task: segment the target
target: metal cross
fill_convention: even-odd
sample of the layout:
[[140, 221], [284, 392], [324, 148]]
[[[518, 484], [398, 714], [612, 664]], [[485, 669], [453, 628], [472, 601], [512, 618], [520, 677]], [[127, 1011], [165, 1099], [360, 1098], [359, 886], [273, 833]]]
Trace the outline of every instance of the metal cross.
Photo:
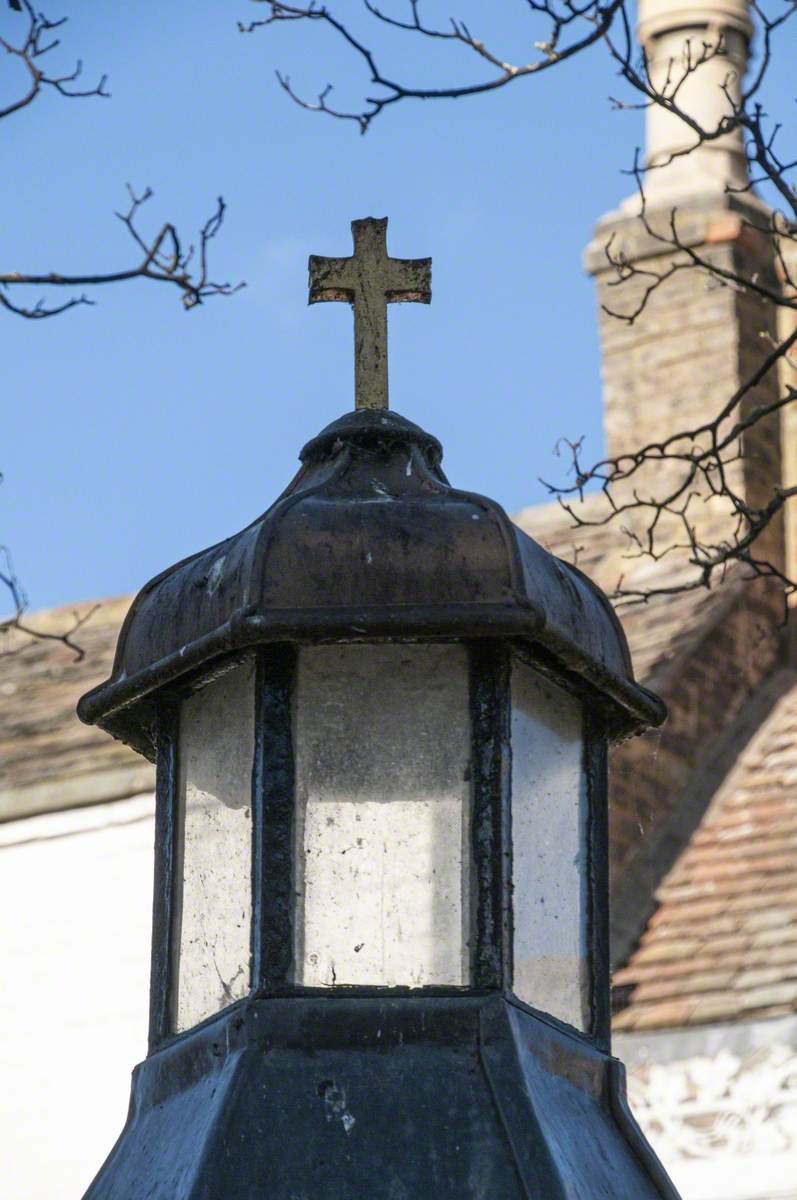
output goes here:
[[351, 222], [355, 255], [345, 258], [334, 258], [311, 255], [309, 259], [309, 302], [348, 301], [354, 309], [355, 357], [355, 403], [357, 409], [388, 409], [387, 304], [393, 302], [431, 302], [431, 258], [408, 260], [390, 258], [387, 253], [386, 238], [388, 219], [365, 218]]

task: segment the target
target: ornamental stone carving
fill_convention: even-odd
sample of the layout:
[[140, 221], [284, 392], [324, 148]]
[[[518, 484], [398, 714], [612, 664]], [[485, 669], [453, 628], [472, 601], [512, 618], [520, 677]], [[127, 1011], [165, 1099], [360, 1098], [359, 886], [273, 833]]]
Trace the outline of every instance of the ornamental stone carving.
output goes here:
[[697, 1057], [665, 1065], [651, 1064], [635, 1068], [628, 1080], [629, 1099], [639, 1123], [659, 1155], [667, 1163], [685, 1159], [704, 1159], [746, 1155], [780, 1155], [794, 1150], [797, 1165], [797, 1048], [779, 1042], [742, 1057], [724, 1048], [715, 1057]]

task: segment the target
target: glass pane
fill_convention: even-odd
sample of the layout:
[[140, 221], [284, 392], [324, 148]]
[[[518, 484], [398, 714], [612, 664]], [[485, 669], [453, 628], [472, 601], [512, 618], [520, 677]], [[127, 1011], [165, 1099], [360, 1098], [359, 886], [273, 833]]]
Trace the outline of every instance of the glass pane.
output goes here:
[[391, 645], [314, 646], [300, 652], [296, 722], [297, 780], [297, 982], [309, 986], [466, 984], [469, 980], [469, 723], [467, 656], [461, 645]]
[[582, 756], [582, 719], [580, 702], [523, 664], [515, 661], [512, 674], [512, 823], [514, 906], [514, 991], [519, 999], [582, 1030], [589, 1028], [589, 966], [586, 944], [587, 869], [587, 808]]
[[176, 954], [176, 993], [172, 1006], [175, 1030], [185, 1030], [247, 994], [250, 986], [251, 868], [251, 783], [254, 747], [254, 665], [249, 661], [228, 671], [183, 702], [180, 721], [178, 756], [178, 783], [181, 808], [176, 859], [178, 874], [182, 865], [182, 890], [178, 896], [175, 935]]

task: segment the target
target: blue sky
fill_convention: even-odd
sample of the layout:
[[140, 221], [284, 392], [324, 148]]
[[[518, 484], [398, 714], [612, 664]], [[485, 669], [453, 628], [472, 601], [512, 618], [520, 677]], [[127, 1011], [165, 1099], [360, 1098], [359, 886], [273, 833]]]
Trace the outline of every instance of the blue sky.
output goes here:
[[[443, 440], [449, 477], [458, 484], [493, 495], [511, 511], [545, 498], [538, 477], [561, 477], [567, 463], [553, 454], [557, 438], [585, 436], [594, 455], [601, 449], [597, 314], [592, 284], [582, 273], [581, 254], [597, 218], [631, 190], [621, 171], [642, 139], [641, 115], [612, 113], [607, 97], [619, 87], [602, 49], [489, 97], [466, 102], [398, 105], [361, 138], [353, 126], [302, 113], [278, 90], [273, 69], [288, 69], [296, 86], [312, 92], [332, 78], [341, 101], [361, 94], [361, 67], [322, 31], [292, 28], [241, 36], [235, 22], [260, 14], [247, 0], [143, 0], [135, 6], [56, 0], [47, 15], [68, 15], [62, 62], [81, 56], [88, 79], [107, 71], [112, 99], [68, 102], [48, 96], [2, 125], [3, 218], [0, 224], [2, 269], [72, 272], [128, 266], [135, 258], [113, 210], [124, 207], [126, 182], [155, 191], [141, 222], [149, 232], [169, 218], [188, 237], [209, 214], [219, 193], [229, 205], [226, 224], [212, 251], [215, 275], [248, 284], [243, 292], [186, 314], [170, 288], [143, 282], [96, 290], [96, 304], [38, 324], [1, 316], [4, 411], [0, 531], [35, 608], [130, 592], [171, 562], [235, 531], [265, 509], [293, 474], [300, 445], [352, 405], [352, 326], [347, 305], [306, 306], [307, 254], [348, 254], [352, 217], [390, 216], [389, 249], [394, 256], [433, 256], [433, 304], [391, 307], [391, 404]], [[492, 29], [509, 54], [536, 35], [516, 22], [525, 5], [497, 5]], [[407, 70], [454, 73], [455, 57], [427, 58], [401, 38], [387, 48]], [[2, 5], [0, 24], [8, 35], [20, 21]], [[787, 95], [785, 68], [774, 99]], [[0, 95], [9, 94], [11, 77], [1, 77]]]

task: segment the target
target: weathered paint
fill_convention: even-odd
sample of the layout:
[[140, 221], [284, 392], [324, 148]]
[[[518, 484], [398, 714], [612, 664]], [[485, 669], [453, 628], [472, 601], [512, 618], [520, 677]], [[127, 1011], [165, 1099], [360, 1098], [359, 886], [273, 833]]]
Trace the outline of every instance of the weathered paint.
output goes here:
[[166, 1046], [136, 1069], [130, 1115], [124, 1132], [85, 1198], [94, 1200], [250, 1200], [254, 1195], [274, 1200], [392, 1200], [425, 1197], [456, 1200], [678, 1200], [673, 1188], [629, 1115], [615, 1060], [499, 996], [447, 998], [330, 998], [247, 1001]]

